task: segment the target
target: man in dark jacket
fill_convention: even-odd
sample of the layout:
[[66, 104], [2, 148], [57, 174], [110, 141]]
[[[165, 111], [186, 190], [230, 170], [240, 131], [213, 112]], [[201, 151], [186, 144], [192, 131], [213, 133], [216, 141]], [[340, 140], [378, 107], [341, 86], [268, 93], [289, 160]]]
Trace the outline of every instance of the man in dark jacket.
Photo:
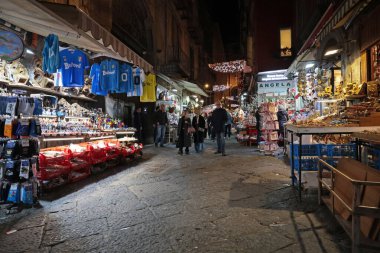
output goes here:
[[225, 142], [224, 135], [225, 125], [227, 121], [227, 111], [221, 107], [221, 103], [222, 102], [218, 101], [214, 104], [216, 105], [216, 109], [213, 111], [212, 116], [212, 125], [213, 125], [216, 136], [217, 142], [217, 148], [218, 148], [215, 154], [219, 154], [220, 152], [223, 156], [227, 155], [225, 153]]
[[156, 148], [158, 145], [159, 140], [160, 142], [160, 147], [164, 147], [164, 143], [165, 137], [166, 127], [168, 124], [168, 120], [167, 113], [165, 109], [165, 105], [161, 103], [160, 108], [156, 113], [155, 118], [155, 125], [154, 125], [157, 129], [157, 134], [155, 140], [155, 144]]

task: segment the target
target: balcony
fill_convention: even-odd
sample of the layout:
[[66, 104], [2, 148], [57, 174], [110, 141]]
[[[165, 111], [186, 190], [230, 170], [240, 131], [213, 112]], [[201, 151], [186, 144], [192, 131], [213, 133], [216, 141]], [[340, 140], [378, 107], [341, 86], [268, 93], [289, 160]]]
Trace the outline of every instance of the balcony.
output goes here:
[[190, 59], [189, 57], [184, 51], [177, 47], [171, 47], [167, 49], [167, 58], [166, 63], [162, 64], [158, 66], [158, 70], [162, 73], [166, 75], [173, 76], [177, 76], [179, 75], [183, 77], [189, 77], [190, 75]]

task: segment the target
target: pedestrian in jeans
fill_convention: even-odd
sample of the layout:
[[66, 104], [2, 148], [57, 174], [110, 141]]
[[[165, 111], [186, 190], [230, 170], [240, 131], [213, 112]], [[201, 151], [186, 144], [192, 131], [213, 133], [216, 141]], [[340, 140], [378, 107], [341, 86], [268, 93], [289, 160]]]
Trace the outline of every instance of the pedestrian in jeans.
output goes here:
[[213, 111], [212, 116], [212, 123], [215, 133], [217, 141], [217, 150], [214, 154], [222, 154], [222, 156], [226, 156], [225, 149], [225, 142], [224, 135], [225, 125], [227, 121], [227, 111], [223, 108], [221, 107], [221, 103], [222, 102], [218, 101], [215, 103], [216, 109]]
[[161, 103], [160, 108], [156, 113], [155, 118], [155, 122], [156, 122], [154, 126], [157, 128], [157, 134], [155, 140], [155, 145], [157, 148], [159, 141], [160, 143], [160, 147], [164, 147], [165, 136], [166, 128], [167, 124], [168, 126], [168, 119], [164, 104], [162, 104]]

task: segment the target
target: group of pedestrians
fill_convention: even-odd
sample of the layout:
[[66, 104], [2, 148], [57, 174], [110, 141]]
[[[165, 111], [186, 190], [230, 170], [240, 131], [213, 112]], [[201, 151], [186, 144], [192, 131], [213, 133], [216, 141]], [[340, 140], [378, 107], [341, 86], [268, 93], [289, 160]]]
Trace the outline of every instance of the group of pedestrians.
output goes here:
[[[178, 122], [177, 137], [176, 145], [178, 149], [178, 154], [183, 155], [183, 153], [190, 154], [190, 149], [193, 140], [194, 142], [195, 150], [197, 154], [203, 151], [203, 146], [204, 140], [207, 136], [217, 140], [217, 150], [214, 154], [222, 154], [222, 156], [226, 156], [225, 149], [225, 137], [230, 137], [232, 120], [231, 116], [225, 109], [221, 107], [221, 103], [219, 101], [215, 103], [216, 109], [207, 116], [207, 114], [202, 115], [199, 109], [195, 109], [195, 114], [191, 120], [189, 111], [184, 110]], [[157, 111], [156, 111], [154, 123], [155, 131], [155, 147], [159, 145], [163, 148], [164, 143], [166, 128], [168, 125], [168, 118], [165, 109], [165, 105], [161, 105]]]
[[228, 114], [226, 110], [221, 107], [221, 103], [219, 101], [215, 103], [216, 109], [207, 117], [208, 115], [202, 116], [199, 109], [195, 111], [195, 115], [191, 121], [189, 111], [184, 111], [179, 121], [178, 128], [178, 136], [177, 147], [179, 148], [178, 152], [181, 156], [183, 154], [183, 150], [185, 147], [185, 154], [189, 154], [189, 149], [191, 146], [192, 140], [192, 136], [194, 140], [195, 150], [198, 153], [203, 151], [203, 146], [204, 138], [208, 135], [212, 138], [214, 134], [217, 141], [217, 150], [214, 154], [222, 154], [222, 156], [226, 156], [225, 149], [225, 135], [226, 125], [228, 122]]

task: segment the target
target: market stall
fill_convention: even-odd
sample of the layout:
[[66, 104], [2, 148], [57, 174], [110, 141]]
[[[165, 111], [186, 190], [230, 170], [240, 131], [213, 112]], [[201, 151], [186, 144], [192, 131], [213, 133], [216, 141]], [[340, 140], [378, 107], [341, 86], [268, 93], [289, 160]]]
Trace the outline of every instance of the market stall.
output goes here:
[[[41, 34], [32, 33], [42, 31], [31, 23], [21, 22], [13, 17], [13, 11], [11, 15], [0, 15], [0, 17], [14, 21], [25, 29], [10, 25], [4, 26], [5, 22], [0, 22], [0, 34], [6, 43], [0, 44], [0, 100], [3, 106], [0, 107], [1, 123], [0, 132], [2, 152], [0, 159], [0, 178], [1, 192], [0, 203], [13, 203], [17, 208], [37, 204], [39, 191], [53, 188], [60, 185], [80, 180], [127, 160], [131, 160], [141, 156], [143, 147], [134, 137], [135, 129], [126, 125], [126, 120], [118, 115], [119, 110], [127, 107], [108, 103], [106, 97], [123, 95], [128, 97], [151, 101], [151, 95], [155, 96], [155, 92], [148, 91], [142, 84], [146, 79], [147, 84], [156, 79], [152, 73], [145, 74], [144, 69], [121, 57], [116, 57], [117, 53], [111, 52], [94, 39], [87, 36], [83, 39], [63, 39], [47, 29]], [[57, 17], [49, 11], [45, 14], [39, 10], [40, 4], [32, 4], [38, 14], [51, 19]], [[61, 18], [54, 21], [57, 26], [66, 24]], [[10, 2], [4, 8], [11, 8], [20, 1]], [[109, 53], [97, 57], [102, 50]], [[122, 112], [123, 116], [131, 117], [130, 113]], [[140, 66], [151, 66], [144, 61]], [[151, 85], [155, 90], [155, 82]]]

